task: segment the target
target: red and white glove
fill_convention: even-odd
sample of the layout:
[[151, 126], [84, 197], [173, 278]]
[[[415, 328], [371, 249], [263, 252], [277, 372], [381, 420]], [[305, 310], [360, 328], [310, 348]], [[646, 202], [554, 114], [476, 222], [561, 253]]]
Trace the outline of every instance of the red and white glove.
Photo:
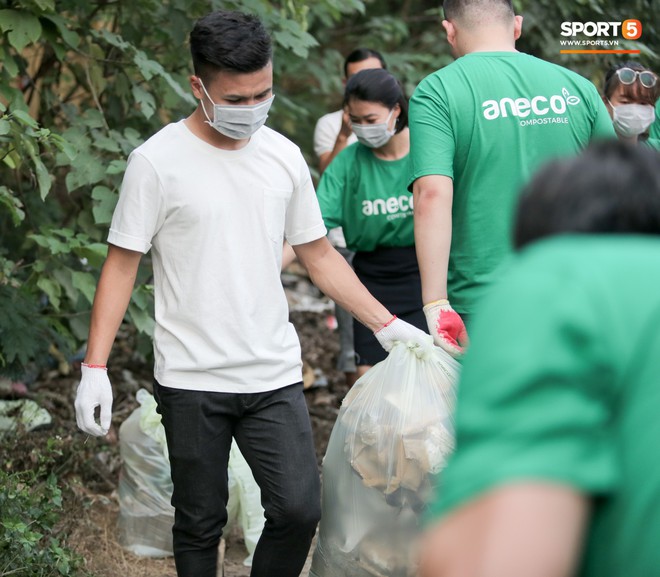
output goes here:
[[[107, 373], [107, 368], [103, 367], [87, 365], [83, 363], [81, 367], [82, 378], [78, 387], [75, 402], [76, 419], [78, 427], [86, 433], [96, 436], [103, 436], [108, 433], [111, 423], [113, 397], [112, 388]], [[94, 419], [96, 407], [100, 407], [100, 426]]]
[[459, 314], [454, 311], [448, 300], [444, 299], [426, 304], [423, 308], [430, 334], [433, 336], [434, 343], [455, 358], [460, 357], [464, 352], [469, 342], [467, 331], [463, 322]]
[[404, 321], [394, 316], [390, 321], [377, 331], [374, 334], [381, 345], [389, 353], [396, 342], [401, 342], [405, 344], [410, 348], [417, 348], [426, 349], [432, 346], [432, 341], [429, 335], [411, 324]]

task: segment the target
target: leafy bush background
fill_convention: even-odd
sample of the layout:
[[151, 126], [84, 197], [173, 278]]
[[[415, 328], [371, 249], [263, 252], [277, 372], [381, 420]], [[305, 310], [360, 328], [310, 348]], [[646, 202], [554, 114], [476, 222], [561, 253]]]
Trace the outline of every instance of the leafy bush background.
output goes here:
[[[214, 8], [235, 8], [259, 14], [271, 31], [275, 42], [275, 80], [277, 97], [269, 123], [299, 144], [313, 167], [312, 134], [316, 118], [340, 105], [343, 55], [359, 45], [379, 48], [410, 94], [421, 77], [452, 61], [440, 24], [440, 2], [420, 0], [209, 1], [191, 0], [5, 0], [0, 2], [0, 319], [0, 374], [17, 377], [39, 369], [55, 348], [68, 355], [84, 346], [95, 285], [106, 251], [105, 238], [129, 152], [167, 122], [187, 116], [196, 105], [188, 89], [190, 65], [186, 38], [194, 21]], [[517, 0], [516, 7], [526, 18], [519, 49], [574, 68], [598, 84], [612, 59], [590, 56], [559, 56], [559, 24], [565, 20], [608, 20], [640, 19], [645, 27], [642, 41], [629, 46], [642, 49], [641, 60], [658, 69], [658, 19], [651, 0], [632, 0], [622, 5], [611, 0]], [[147, 257], [127, 314], [144, 336], [140, 349], [149, 356], [150, 347], [152, 295]]]
[[[65, 505], [64, 495], [56, 473], [58, 461], [63, 460], [62, 438], [51, 438], [39, 452], [29, 451], [26, 457], [31, 466], [25, 467], [23, 463], [4, 462], [0, 468], [0, 575], [20, 577], [82, 577], [87, 575], [82, 558], [70, 548], [60, 522]], [[14, 439], [3, 438], [3, 442], [10, 448]]]

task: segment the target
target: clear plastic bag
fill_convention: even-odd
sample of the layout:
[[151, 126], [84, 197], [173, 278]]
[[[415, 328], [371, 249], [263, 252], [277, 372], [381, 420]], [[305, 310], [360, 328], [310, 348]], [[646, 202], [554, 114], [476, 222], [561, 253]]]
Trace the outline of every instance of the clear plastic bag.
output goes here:
[[228, 519], [227, 526], [229, 528], [236, 523], [241, 527], [245, 546], [249, 554], [242, 563], [247, 566], [251, 566], [253, 556], [265, 522], [264, 510], [261, 504], [261, 493], [250, 468], [242, 454], [234, 442], [231, 447], [228, 472], [229, 484]]
[[119, 431], [119, 441], [122, 464], [118, 487], [119, 511], [119, 542], [123, 547], [137, 555], [151, 557], [163, 557], [172, 555], [172, 527], [174, 520], [174, 510], [170, 503], [172, 492], [172, 484], [164, 432], [159, 415], [156, 411], [156, 402], [147, 390], [141, 389], [136, 396], [140, 406], [121, 424]]
[[415, 575], [415, 543], [421, 529], [421, 516], [432, 495], [435, 481], [453, 447], [453, 409], [459, 364], [438, 347], [413, 348], [397, 343], [385, 360], [377, 364], [358, 380], [345, 399], [332, 432], [323, 464], [323, 491], [322, 514], [317, 545], [312, 562], [310, 577], [406, 577]]

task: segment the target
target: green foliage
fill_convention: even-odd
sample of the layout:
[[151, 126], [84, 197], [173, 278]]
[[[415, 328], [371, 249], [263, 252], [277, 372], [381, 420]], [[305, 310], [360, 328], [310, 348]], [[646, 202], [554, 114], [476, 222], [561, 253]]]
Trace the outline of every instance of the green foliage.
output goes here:
[[[294, 0], [274, 3], [263, 0], [221, 1], [179, 0], [163, 3], [146, 0], [127, 2], [64, 0], [6, 0], [0, 3], [0, 233], [0, 307], [7, 312], [0, 321], [0, 373], [18, 374], [34, 359], [44, 359], [51, 343], [69, 353], [81, 346], [87, 333], [93, 293], [105, 252], [104, 241], [129, 153], [166, 122], [188, 115], [196, 104], [187, 86], [190, 64], [186, 41], [195, 20], [214, 8], [240, 9], [258, 14], [271, 31], [276, 45], [276, 75], [291, 78], [291, 67], [303, 66], [312, 49], [318, 48], [318, 40], [308, 30], [315, 17], [329, 25], [343, 15], [365, 10], [361, 0], [321, 0], [312, 7]], [[143, 269], [127, 313], [128, 320], [149, 336], [153, 328], [149, 266]], [[302, 101], [278, 89], [278, 127], [296, 137], [296, 118], [307, 113]]]
[[4, 468], [0, 469], [0, 575], [10, 575], [18, 577], [44, 577], [81, 576], [86, 574], [82, 569], [82, 560], [63, 543], [58, 532], [57, 524], [62, 514], [62, 493], [56, 476], [49, 472], [52, 468], [52, 461], [57, 451], [55, 440], [50, 440], [47, 449], [39, 455], [36, 468], [32, 470], [16, 472]]
[[0, 339], [2, 346], [0, 353], [0, 366], [5, 374], [18, 379], [34, 358], [44, 358], [48, 355], [49, 343], [54, 341], [50, 338], [51, 332], [48, 316], [44, 315], [30, 293], [19, 289], [12, 289], [8, 287], [0, 287], [0, 309], [3, 313], [0, 317]]
[[[423, 76], [453, 61], [441, 27], [442, 11], [437, 0], [317, 0], [313, 3], [296, 0], [172, 0], [163, 3], [152, 0], [88, 0], [0, 0], [0, 311], [0, 373], [19, 373], [31, 359], [43, 358], [47, 345], [55, 343], [66, 352], [80, 348], [87, 332], [92, 295], [104, 254], [103, 246], [129, 152], [166, 123], [189, 115], [195, 104], [187, 84], [191, 70], [186, 38], [195, 20], [215, 8], [238, 9], [257, 14], [271, 31], [275, 44], [275, 103], [268, 122], [300, 145], [312, 169], [316, 164], [311, 145], [315, 120], [341, 103], [343, 56], [360, 45], [379, 49], [410, 95]], [[574, 68], [597, 83], [612, 60], [592, 56], [571, 58], [559, 55], [560, 25], [563, 20], [640, 19], [644, 24], [641, 59], [651, 65], [658, 62], [660, 29], [651, 0], [632, 0], [624, 5], [608, 0], [516, 0], [516, 7], [526, 17], [520, 49]], [[144, 267], [126, 316], [148, 336], [153, 329], [149, 266]]]

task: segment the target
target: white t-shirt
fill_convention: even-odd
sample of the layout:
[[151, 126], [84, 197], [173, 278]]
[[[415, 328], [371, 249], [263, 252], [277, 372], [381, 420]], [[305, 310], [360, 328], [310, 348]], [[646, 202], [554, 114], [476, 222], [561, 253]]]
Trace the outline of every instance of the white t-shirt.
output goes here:
[[[319, 119], [316, 124], [314, 134], [314, 150], [317, 157], [325, 153], [332, 152], [335, 146], [336, 140], [341, 128], [343, 111], [339, 110], [334, 112], [326, 114]], [[357, 141], [356, 135], [351, 134], [347, 141], [347, 146]]]
[[194, 390], [248, 393], [277, 389], [302, 380], [300, 344], [293, 325], [288, 321], [288, 307], [280, 276], [283, 238], [293, 246], [319, 239], [326, 233], [308, 168], [297, 146], [268, 127], [260, 128], [245, 147], [236, 151], [221, 150], [197, 138], [182, 121], [168, 125], [131, 153], [107, 241], [115, 245], [144, 253], [152, 249], [155, 292], [155, 377], [162, 386]]

